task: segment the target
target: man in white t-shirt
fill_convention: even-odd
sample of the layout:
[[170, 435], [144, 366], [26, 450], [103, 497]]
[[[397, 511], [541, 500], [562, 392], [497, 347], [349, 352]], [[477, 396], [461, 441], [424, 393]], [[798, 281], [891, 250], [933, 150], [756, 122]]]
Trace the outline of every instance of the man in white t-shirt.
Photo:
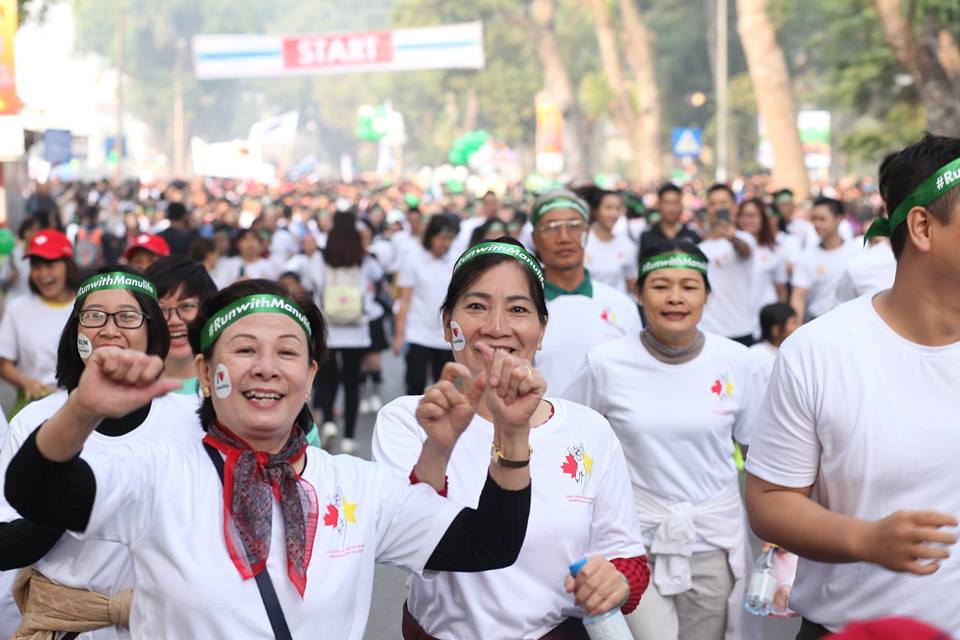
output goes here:
[[733, 192], [727, 185], [715, 184], [708, 190], [704, 240], [698, 245], [709, 261], [711, 292], [699, 326], [702, 331], [728, 338], [749, 346], [753, 341], [753, 334], [756, 321], [752, 294], [754, 273], [753, 258], [756, 241], [751, 234], [737, 230], [732, 221], [736, 202]]
[[951, 637], [960, 637], [960, 555], [953, 550], [960, 511], [960, 422], [956, 409], [956, 381], [960, 363], [960, 197], [960, 139], [927, 135], [922, 141], [886, 158], [880, 168], [880, 189], [891, 218], [873, 226], [868, 235], [889, 235], [898, 266], [892, 290], [857, 298], [801, 328], [783, 344], [751, 442], [746, 497], [752, 527], [759, 536], [801, 555], [789, 606], [805, 618], [798, 638], [814, 640], [853, 621], [904, 615], [935, 625]]
[[637, 306], [631, 298], [607, 285], [593, 280], [584, 266], [584, 246], [589, 216], [587, 204], [572, 192], [560, 189], [546, 192], [536, 200], [532, 208], [531, 221], [534, 227], [533, 238], [537, 253], [544, 266], [545, 288], [549, 318], [541, 349], [536, 356], [536, 365], [546, 379], [551, 395], [561, 395], [580, 368], [588, 351], [599, 344], [628, 335], [638, 335], [642, 327]]
[[844, 219], [844, 207], [840, 201], [826, 197], [819, 197], [814, 202], [812, 220], [821, 242], [805, 251], [798, 261], [793, 276], [793, 290], [790, 301], [801, 320], [814, 318], [824, 314], [838, 304], [836, 293], [840, 279], [851, 259], [860, 253], [860, 249], [855, 242], [844, 240], [839, 231], [841, 223]]
[[843, 302], [863, 295], [877, 293], [892, 286], [894, 279], [896, 267], [896, 261], [889, 240], [881, 237], [875, 237], [870, 240], [870, 246], [851, 259], [839, 281], [837, 288], [836, 295], [838, 302]]

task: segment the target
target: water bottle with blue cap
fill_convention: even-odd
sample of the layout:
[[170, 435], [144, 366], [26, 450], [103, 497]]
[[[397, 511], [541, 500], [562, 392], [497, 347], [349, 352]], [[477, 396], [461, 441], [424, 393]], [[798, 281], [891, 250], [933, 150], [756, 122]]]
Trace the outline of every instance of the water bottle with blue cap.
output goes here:
[[[619, 607], [616, 607], [605, 613], [593, 616], [585, 616], [582, 621], [590, 640], [633, 640], [633, 636]], [[571, 575], [575, 578], [586, 562], [585, 558], [574, 563], [569, 566]]]

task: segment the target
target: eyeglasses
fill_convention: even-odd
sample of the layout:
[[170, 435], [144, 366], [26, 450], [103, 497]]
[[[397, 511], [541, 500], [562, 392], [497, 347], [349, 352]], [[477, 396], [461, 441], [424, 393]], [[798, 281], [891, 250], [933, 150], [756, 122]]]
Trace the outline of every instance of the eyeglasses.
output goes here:
[[572, 219], [570, 220], [558, 220], [538, 225], [537, 230], [541, 235], [548, 236], [559, 236], [564, 229], [570, 236], [578, 236], [583, 234], [587, 231], [588, 225], [583, 219]]
[[112, 313], [99, 310], [85, 310], [78, 313], [78, 318], [81, 325], [87, 328], [99, 328], [106, 325], [108, 318], [113, 318], [114, 323], [118, 328], [125, 329], [136, 329], [142, 327], [144, 320], [149, 317], [142, 312], [131, 310], [124, 310]]
[[184, 322], [188, 323], [196, 318], [199, 308], [199, 304], [195, 302], [186, 301], [178, 304], [174, 307], [161, 307], [162, 314], [167, 322], [171, 321], [172, 313], [175, 311], [178, 317]]

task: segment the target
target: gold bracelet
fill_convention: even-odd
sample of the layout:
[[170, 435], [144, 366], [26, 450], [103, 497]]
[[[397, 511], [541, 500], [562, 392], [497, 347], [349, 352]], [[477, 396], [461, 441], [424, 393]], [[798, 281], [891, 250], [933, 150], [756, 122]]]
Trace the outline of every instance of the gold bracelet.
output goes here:
[[525, 460], [511, 460], [504, 457], [503, 450], [495, 442], [491, 446], [491, 458], [492, 462], [500, 466], [507, 468], [515, 469], [527, 467], [530, 463], [532, 455], [532, 448], [528, 446], [528, 458]]

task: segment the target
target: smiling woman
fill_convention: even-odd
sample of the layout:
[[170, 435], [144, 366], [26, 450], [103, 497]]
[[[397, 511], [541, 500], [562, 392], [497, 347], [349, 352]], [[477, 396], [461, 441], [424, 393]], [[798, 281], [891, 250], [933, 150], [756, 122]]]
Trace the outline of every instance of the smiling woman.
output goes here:
[[[472, 246], [456, 261], [442, 310], [445, 340], [452, 346], [455, 362], [447, 365], [440, 381], [419, 397], [403, 397], [385, 406], [378, 415], [372, 446], [375, 458], [462, 504], [475, 504], [482, 499], [482, 471], [492, 460], [503, 467], [528, 466], [537, 486], [524, 548], [514, 566], [491, 574], [450, 573], [430, 580], [411, 578], [403, 621], [404, 639], [455, 638], [513, 639], [517, 638], [578, 639], [586, 637], [577, 606], [590, 615], [620, 607], [631, 612], [640, 598], [649, 577], [635, 513], [628, 500], [629, 484], [624, 456], [606, 420], [586, 407], [554, 398], [544, 399], [545, 382], [533, 363], [548, 321], [543, 272], [538, 261], [511, 237]], [[533, 449], [519, 448], [506, 437], [513, 423], [529, 428]], [[464, 434], [457, 442], [438, 442], [432, 433], [439, 421]], [[425, 464], [418, 451], [429, 448], [439, 450], [447, 466]], [[584, 556], [590, 560], [576, 578], [566, 575], [566, 567]], [[472, 399], [466, 407], [460, 398]]]
[[[110, 451], [108, 455], [87, 455], [87, 437], [102, 418], [123, 413], [179, 386], [179, 382], [160, 379], [164, 363], [159, 357], [107, 348], [93, 350], [79, 384], [64, 406], [25, 441], [8, 469], [7, 495], [26, 517], [46, 525], [71, 528], [78, 540], [115, 540], [128, 549], [138, 580], [129, 624], [133, 638], [272, 637], [282, 640], [315, 634], [318, 620], [324, 621], [324, 637], [360, 640], [370, 605], [375, 561], [414, 571], [483, 571], [512, 565], [524, 541], [531, 494], [528, 468], [491, 465], [477, 509], [468, 509], [438, 496], [428, 486], [411, 486], [390, 470], [350, 456], [332, 456], [307, 444], [304, 433], [309, 424], [308, 393], [326, 347], [323, 318], [311, 299], [293, 296], [274, 281], [248, 280], [229, 286], [203, 304], [189, 331], [204, 399], [198, 412], [207, 435], [185, 444], [161, 441]], [[504, 424], [502, 446], [507, 454], [529, 449], [527, 424]], [[434, 442], [455, 443], [461, 432], [439, 422], [430, 429]], [[442, 471], [446, 459], [429, 447], [423, 447], [419, 464]]]
[[[82, 632], [81, 640], [113, 640], [130, 638], [126, 629], [130, 595], [134, 580], [132, 563], [126, 548], [111, 540], [78, 540], [64, 533], [65, 526], [45, 527], [24, 519], [4, 499], [0, 499], [0, 570], [34, 566], [20, 574], [15, 590], [22, 601], [24, 620], [19, 633], [27, 635], [43, 632]], [[69, 393], [76, 390], [88, 363], [98, 353], [118, 354], [136, 352], [162, 358], [167, 354], [169, 340], [152, 284], [129, 267], [114, 264], [83, 282], [59, 340], [55, 375], [61, 390], [27, 406], [13, 419], [5, 441], [0, 446], [0, 490], [13, 455], [39, 425], [65, 407]], [[125, 412], [101, 421], [85, 444], [84, 454], [111, 453], [128, 444], [137, 445], [151, 439], [195, 439], [201, 434], [190, 403], [174, 395], [138, 403]], [[52, 601], [69, 604], [70, 616], [50, 615]], [[116, 615], [107, 615], [111, 605]]]

